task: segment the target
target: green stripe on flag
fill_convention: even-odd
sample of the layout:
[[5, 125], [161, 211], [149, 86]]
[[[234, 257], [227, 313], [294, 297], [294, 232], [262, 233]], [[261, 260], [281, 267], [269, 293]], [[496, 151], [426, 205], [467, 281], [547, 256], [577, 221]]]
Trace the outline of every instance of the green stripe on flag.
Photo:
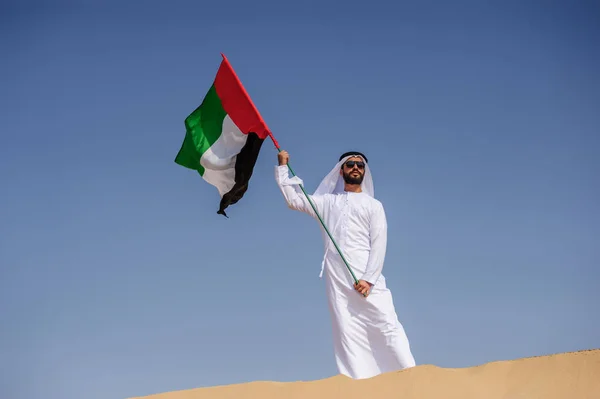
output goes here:
[[202, 176], [204, 173], [204, 169], [200, 164], [200, 159], [203, 153], [209, 149], [217, 140], [222, 132], [223, 122], [226, 116], [220, 99], [213, 84], [203, 100], [202, 104], [185, 119], [186, 133], [184, 141], [179, 152], [176, 157], [175, 162], [180, 165], [192, 169], [197, 170]]

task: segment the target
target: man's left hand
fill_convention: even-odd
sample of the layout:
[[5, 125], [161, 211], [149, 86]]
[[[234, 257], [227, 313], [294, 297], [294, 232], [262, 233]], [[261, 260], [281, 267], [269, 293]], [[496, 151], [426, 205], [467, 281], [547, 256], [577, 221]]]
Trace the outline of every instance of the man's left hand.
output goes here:
[[355, 290], [360, 293], [364, 295], [365, 297], [369, 295], [372, 286], [373, 285], [368, 282], [363, 280], [359, 280], [357, 284], [354, 285]]

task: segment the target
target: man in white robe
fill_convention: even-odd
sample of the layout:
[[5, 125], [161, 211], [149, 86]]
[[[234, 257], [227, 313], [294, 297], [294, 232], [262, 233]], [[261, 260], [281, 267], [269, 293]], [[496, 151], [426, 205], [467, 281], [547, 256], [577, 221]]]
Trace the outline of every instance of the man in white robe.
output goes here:
[[413, 367], [415, 363], [405, 331], [396, 314], [391, 292], [386, 286], [385, 278], [382, 273], [387, 243], [387, 224], [383, 204], [374, 197], [373, 183], [366, 157], [357, 151], [343, 154], [336, 165], [310, 197], [312, 205], [301, 190], [302, 180], [296, 176], [290, 177], [287, 165], [289, 154], [282, 150], [278, 155], [278, 164], [275, 171], [275, 179], [290, 209], [307, 213], [319, 221], [312, 206], [314, 206], [359, 281], [357, 285], [333, 243], [322, 226], [325, 252], [321, 269], [321, 276], [325, 276], [327, 297], [332, 323], [335, 360], [340, 373], [354, 379], [370, 378], [382, 373]]

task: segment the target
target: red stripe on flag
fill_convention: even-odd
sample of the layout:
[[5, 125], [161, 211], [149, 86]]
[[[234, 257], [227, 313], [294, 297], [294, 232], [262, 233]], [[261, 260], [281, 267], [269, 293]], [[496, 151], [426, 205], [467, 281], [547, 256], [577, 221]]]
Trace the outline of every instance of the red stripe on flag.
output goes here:
[[270, 132], [267, 126], [224, 54], [221, 54], [223, 58], [219, 68], [214, 82], [216, 91], [221, 101], [223, 108], [244, 135], [252, 132], [256, 133], [260, 138], [264, 139], [269, 136]]

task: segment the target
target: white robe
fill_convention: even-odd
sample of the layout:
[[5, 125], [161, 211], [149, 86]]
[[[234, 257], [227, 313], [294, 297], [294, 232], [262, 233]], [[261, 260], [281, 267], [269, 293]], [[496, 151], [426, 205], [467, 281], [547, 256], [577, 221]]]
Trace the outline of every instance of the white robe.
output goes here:
[[[386, 286], [385, 278], [382, 273], [387, 243], [387, 224], [384, 210], [380, 201], [364, 193], [343, 192], [338, 194], [310, 195], [311, 199], [323, 221], [332, 235], [356, 277], [374, 284], [366, 299], [353, 288], [354, 281], [333, 243], [321, 225], [325, 247], [325, 251], [321, 272], [325, 277], [328, 302], [332, 323], [335, 359], [340, 373], [354, 379], [370, 378], [379, 374], [416, 366], [406, 334], [396, 314], [391, 292]], [[319, 221], [310, 204], [300, 189], [301, 180], [296, 177], [290, 178], [287, 166], [283, 165], [275, 168], [275, 178], [289, 208], [307, 213]]]

